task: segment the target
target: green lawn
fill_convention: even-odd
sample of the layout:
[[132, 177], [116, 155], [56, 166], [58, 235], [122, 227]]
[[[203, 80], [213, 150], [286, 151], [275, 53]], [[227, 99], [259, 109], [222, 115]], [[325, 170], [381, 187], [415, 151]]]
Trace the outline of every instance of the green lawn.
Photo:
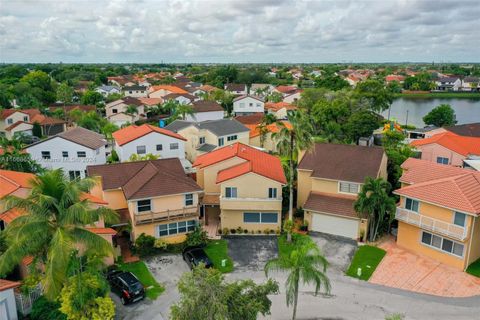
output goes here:
[[474, 276], [479, 277], [480, 277], [480, 259], [479, 259], [470, 264], [466, 270], [466, 272]]
[[[349, 276], [361, 279], [366, 281], [370, 278], [374, 271], [385, 255], [386, 251], [377, 247], [365, 245], [358, 248], [353, 258], [350, 266], [346, 273]], [[361, 268], [362, 272], [360, 277], [357, 276], [357, 272], [358, 268]]]
[[165, 288], [157, 282], [143, 261], [137, 261], [139, 262], [127, 263], [123, 263], [118, 265], [120, 270], [132, 272], [140, 281], [146, 289], [146, 296], [154, 301], [159, 295], [161, 295], [165, 289]]
[[295, 245], [299, 245], [311, 242], [313, 242], [309, 236], [307, 235], [297, 234], [293, 233], [295, 234], [292, 234], [292, 241], [291, 243], [287, 242], [287, 238], [286, 234], [282, 234], [279, 238], [278, 236], [278, 242], [279, 256], [289, 255], [291, 251], [295, 248]]
[[[230, 273], [233, 269], [233, 261], [228, 255], [227, 240], [216, 240], [208, 243], [204, 249], [206, 253], [214, 265], [216, 269], [220, 270], [223, 273]], [[227, 260], [225, 267], [222, 266], [222, 262], [223, 258]]]

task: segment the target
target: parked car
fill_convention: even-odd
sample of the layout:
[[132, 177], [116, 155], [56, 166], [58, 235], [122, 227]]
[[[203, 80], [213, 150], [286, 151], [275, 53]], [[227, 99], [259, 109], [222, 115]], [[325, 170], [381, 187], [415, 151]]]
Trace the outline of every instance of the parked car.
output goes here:
[[192, 247], [190, 248], [186, 248], [183, 252], [183, 258], [191, 269], [192, 269], [197, 266], [201, 263], [205, 264], [205, 268], [209, 268], [213, 267], [213, 264], [203, 249], [204, 248], [196, 247]]
[[142, 284], [134, 274], [130, 272], [126, 272], [118, 270], [114, 270], [107, 273], [107, 279], [110, 284], [111, 290], [119, 296], [122, 303], [124, 305], [131, 303], [136, 302], [145, 298], [145, 290]]

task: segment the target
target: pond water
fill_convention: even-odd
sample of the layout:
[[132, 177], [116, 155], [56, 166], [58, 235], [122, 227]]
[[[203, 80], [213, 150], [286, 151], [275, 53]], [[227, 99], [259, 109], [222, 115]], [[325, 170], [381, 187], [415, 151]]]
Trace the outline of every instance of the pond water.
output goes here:
[[[394, 119], [403, 124], [409, 124], [418, 127], [425, 127], [422, 118], [435, 107], [441, 104], [450, 104], [456, 113], [457, 124], [463, 124], [467, 123], [480, 122], [480, 99], [461, 99], [457, 98], [449, 99], [421, 98], [396, 98], [392, 104], [390, 109], [390, 119]], [[389, 110], [385, 110], [382, 114], [387, 120], [389, 114]]]

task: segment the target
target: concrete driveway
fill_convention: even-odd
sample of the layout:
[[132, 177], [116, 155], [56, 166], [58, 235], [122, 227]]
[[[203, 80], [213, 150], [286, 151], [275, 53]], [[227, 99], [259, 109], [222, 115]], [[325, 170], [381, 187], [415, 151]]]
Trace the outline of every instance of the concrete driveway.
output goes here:
[[244, 271], [249, 270], [256, 271], [263, 270], [266, 263], [267, 262], [272, 259], [278, 257], [278, 244], [276, 236], [247, 236], [235, 236], [223, 237], [227, 240], [228, 246], [228, 253], [234, 263], [234, 270]]
[[350, 264], [354, 254], [357, 247], [356, 241], [342, 237], [320, 233], [314, 232], [309, 232], [312, 239], [317, 245], [330, 264], [330, 268], [332, 268], [342, 272], [346, 271]]
[[398, 247], [392, 239], [379, 246], [388, 252], [373, 274], [369, 282], [396, 288], [422, 293], [446, 297], [466, 297], [480, 295], [480, 279], [466, 273], [425, 256], [421, 256], [414, 253]]

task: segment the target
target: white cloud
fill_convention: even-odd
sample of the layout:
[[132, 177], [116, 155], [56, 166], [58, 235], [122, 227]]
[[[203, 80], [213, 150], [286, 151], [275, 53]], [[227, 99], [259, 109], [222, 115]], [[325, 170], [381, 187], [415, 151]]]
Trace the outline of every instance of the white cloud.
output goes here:
[[326, 1], [260, 0], [251, 1], [211, 0], [139, 1], [131, 0], [93, 1], [14, 1], [0, 0], [0, 62], [161, 62], [289, 62], [382, 61], [441, 61], [480, 60], [480, 8], [475, 1], [398, 0]]

